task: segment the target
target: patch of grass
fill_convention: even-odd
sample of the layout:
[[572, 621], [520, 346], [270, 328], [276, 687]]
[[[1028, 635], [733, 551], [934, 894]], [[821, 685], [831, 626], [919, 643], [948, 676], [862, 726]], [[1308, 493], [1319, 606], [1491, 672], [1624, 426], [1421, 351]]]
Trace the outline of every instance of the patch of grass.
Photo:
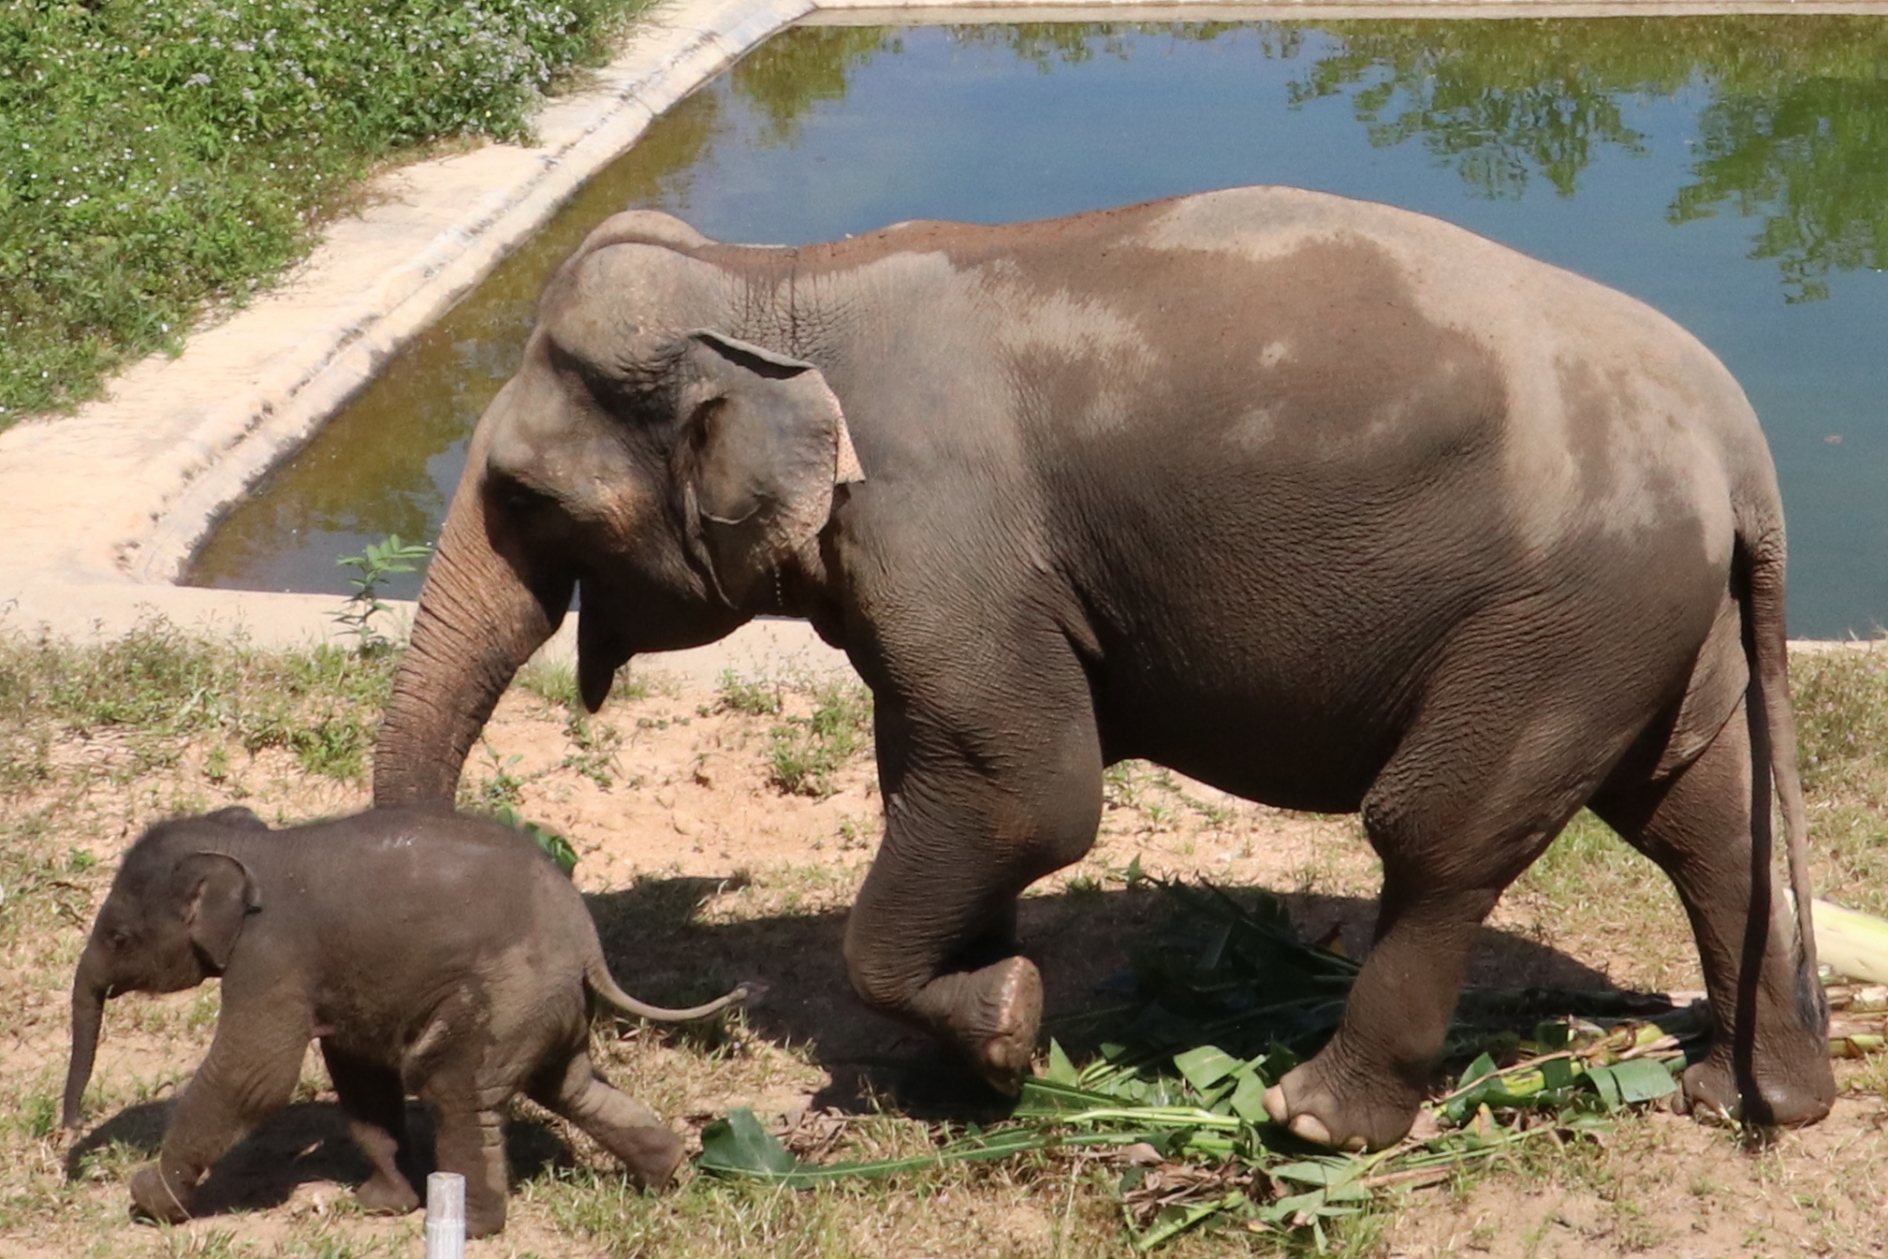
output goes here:
[[717, 685], [718, 700], [722, 709], [750, 716], [773, 716], [782, 712], [784, 703], [782, 685], [776, 681], [744, 678], [729, 670], [723, 670]]
[[[535, 658], [520, 669], [514, 680], [515, 686], [549, 703], [566, 709], [572, 716], [580, 719], [588, 716], [582, 702], [574, 666], [570, 662]], [[648, 698], [653, 689], [649, 680], [631, 669], [618, 669], [606, 700], [630, 701]]]
[[1799, 755], [1806, 793], [1822, 798], [1853, 798], [1879, 808], [1888, 806], [1888, 650], [1878, 647], [1870, 650], [1850, 649], [1797, 653], [1791, 660], [1793, 703], [1798, 723]]
[[173, 349], [207, 305], [241, 303], [308, 249], [316, 225], [346, 206], [358, 181], [385, 160], [462, 137], [523, 138], [535, 103], [570, 70], [600, 60], [614, 31], [641, 0], [175, 0], [164, 3], [81, 3], [74, 0], [0, 0], [0, 341], [0, 425], [95, 396], [106, 373], [153, 350]]
[[869, 693], [857, 683], [833, 681], [814, 684], [810, 687], [811, 712], [803, 716], [790, 716], [770, 732], [768, 756], [769, 782], [782, 792], [823, 799], [836, 791], [834, 775], [870, 742], [871, 704]]
[[483, 775], [475, 779], [470, 774], [462, 776], [458, 799], [459, 808], [495, 815], [504, 809], [515, 813], [523, 805], [523, 790], [530, 779], [514, 771], [521, 758], [517, 754], [503, 759], [489, 743], [481, 744], [488, 765]]
[[23, 786], [50, 777], [47, 755], [53, 735], [61, 731], [124, 744], [134, 766], [168, 763], [189, 738], [221, 733], [250, 752], [269, 746], [290, 749], [307, 772], [340, 778], [360, 777], [377, 712], [390, 692], [394, 661], [326, 646], [303, 652], [274, 652], [189, 634], [164, 621], [152, 619], [120, 639], [94, 645], [75, 645], [51, 639], [0, 636], [0, 785]]

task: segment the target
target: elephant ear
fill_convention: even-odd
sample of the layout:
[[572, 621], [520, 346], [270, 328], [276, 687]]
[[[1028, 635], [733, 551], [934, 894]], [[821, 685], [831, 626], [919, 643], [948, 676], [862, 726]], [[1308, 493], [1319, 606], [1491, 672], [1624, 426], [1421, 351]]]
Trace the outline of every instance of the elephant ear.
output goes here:
[[820, 532], [830, 514], [834, 485], [864, 480], [839, 402], [815, 365], [706, 330], [690, 332], [687, 356], [698, 377], [685, 400], [691, 417], [693, 468], [684, 481], [707, 558], [724, 601], [740, 608], [761, 579]]
[[172, 885], [179, 894], [181, 918], [192, 943], [218, 975], [226, 970], [248, 915], [261, 909], [256, 889], [244, 864], [229, 856], [213, 852], [196, 852], [178, 861]]

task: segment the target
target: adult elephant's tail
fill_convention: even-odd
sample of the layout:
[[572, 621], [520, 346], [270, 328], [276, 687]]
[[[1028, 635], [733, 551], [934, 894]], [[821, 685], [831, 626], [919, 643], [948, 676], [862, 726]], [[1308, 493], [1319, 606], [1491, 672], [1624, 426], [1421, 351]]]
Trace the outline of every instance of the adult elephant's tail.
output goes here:
[[[1806, 814], [1796, 749], [1796, 731], [1788, 683], [1784, 536], [1779, 523], [1754, 534], [1738, 533], [1738, 561], [1746, 576], [1740, 594], [1745, 650], [1750, 670], [1746, 704], [1749, 717], [1752, 755], [1754, 858], [1768, 863], [1772, 852], [1770, 795], [1765, 781], [1773, 781], [1784, 825], [1788, 871], [1798, 930], [1801, 1015], [1808, 1026], [1826, 1026], [1827, 1007], [1818, 978], [1807, 853]], [[1761, 951], [1763, 936], [1755, 935], [1755, 947]]]

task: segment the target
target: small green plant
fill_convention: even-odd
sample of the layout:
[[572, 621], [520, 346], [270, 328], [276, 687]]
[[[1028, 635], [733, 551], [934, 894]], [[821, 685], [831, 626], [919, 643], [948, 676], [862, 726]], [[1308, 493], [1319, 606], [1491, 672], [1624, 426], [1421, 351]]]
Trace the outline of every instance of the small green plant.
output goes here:
[[490, 768], [489, 774], [476, 783], [462, 786], [459, 803], [462, 807], [499, 817], [503, 811], [510, 810], [515, 819], [515, 811], [521, 806], [523, 789], [527, 780], [512, 771], [522, 758], [517, 754], [501, 759], [497, 751], [488, 744], [483, 744], [484, 752]]
[[768, 761], [770, 782], [782, 792], [821, 798], [834, 794], [833, 777], [837, 771], [864, 746], [869, 728], [870, 704], [868, 693], [856, 685], [834, 683], [816, 689], [814, 710], [808, 717], [791, 717], [771, 731]]
[[425, 544], [403, 542], [398, 534], [390, 534], [380, 542], [368, 544], [363, 554], [338, 557], [337, 566], [355, 569], [355, 575], [349, 579], [355, 590], [332, 618], [347, 633], [355, 635], [360, 653], [367, 656], [382, 653], [393, 644], [381, 631], [378, 623], [391, 609], [379, 596], [388, 576], [416, 572], [418, 563], [431, 554], [431, 547]]
[[568, 877], [572, 874], [579, 858], [572, 844], [560, 833], [526, 819], [511, 805], [503, 804], [492, 810], [491, 817], [528, 834]]
[[719, 702], [722, 709], [750, 716], [777, 716], [783, 709], [782, 688], [778, 682], [744, 679], [730, 670], [723, 670], [718, 681]]

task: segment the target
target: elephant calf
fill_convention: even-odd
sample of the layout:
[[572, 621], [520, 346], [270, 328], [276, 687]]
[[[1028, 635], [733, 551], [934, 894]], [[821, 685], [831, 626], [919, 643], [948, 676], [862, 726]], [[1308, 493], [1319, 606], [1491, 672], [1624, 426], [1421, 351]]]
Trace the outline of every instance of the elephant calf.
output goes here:
[[368, 1210], [401, 1213], [420, 1203], [409, 1177], [404, 1098], [414, 1093], [436, 1110], [438, 1166], [465, 1175], [467, 1233], [478, 1237], [502, 1230], [506, 1211], [504, 1106], [519, 1091], [578, 1125], [622, 1161], [643, 1186], [665, 1187], [682, 1158], [682, 1144], [656, 1115], [597, 1077], [587, 1051], [589, 993], [632, 1015], [669, 1022], [705, 1017], [743, 999], [743, 989], [687, 1011], [648, 1006], [624, 994], [611, 977], [581, 895], [526, 836], [498, 823], [438, 810], [387, 809], [275, 831], [244, 808], [153, 825], [127, 852], [78, 964], [72, 995], [73, 1048], [63, 1101], [63, 1124], [77, 1129], [106, 998], [129, 991], [174, 992], [220, 976], [223, 1003], [211, 1050], [178, 1100], [157, 1162], [139, 1170], [130, 1182], [135, 1212], [162, 1221], [181, 1222], [208, 1167], [251, 1126], [289, 1102], [310, 1037], [317, 1039], [353, 1137], [373, 1168], [356, 1195]]

